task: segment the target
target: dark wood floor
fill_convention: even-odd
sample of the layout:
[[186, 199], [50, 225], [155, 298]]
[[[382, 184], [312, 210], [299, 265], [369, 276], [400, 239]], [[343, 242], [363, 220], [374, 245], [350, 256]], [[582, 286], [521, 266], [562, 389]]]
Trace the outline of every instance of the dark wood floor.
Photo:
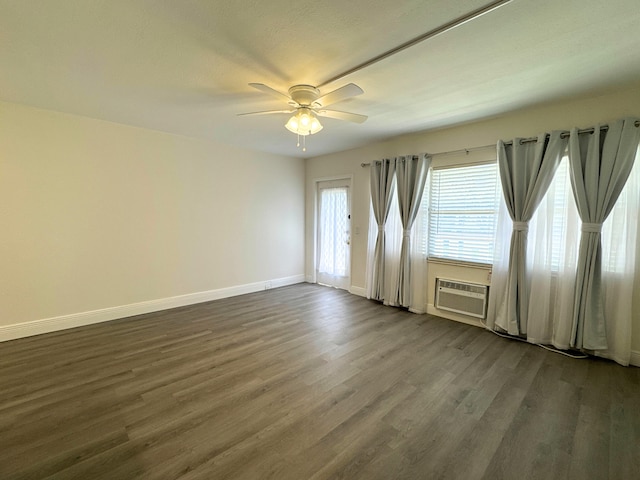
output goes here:
[[5, 479], [297, 479], [620, 479], [640, 477], [640, 370], [600, 360], [574, 360], [530, 345], [503, 339], [481, 329], [425, 315], [416, 315], [325, 287], [303, 284], [0, 344], [0, 478]]

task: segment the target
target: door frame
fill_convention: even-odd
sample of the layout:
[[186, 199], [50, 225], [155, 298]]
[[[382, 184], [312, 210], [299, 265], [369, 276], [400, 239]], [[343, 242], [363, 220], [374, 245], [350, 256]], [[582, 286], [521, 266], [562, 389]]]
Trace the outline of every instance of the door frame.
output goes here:
[[[313, 185], [314, 189], [313, 196], [313, 244], [312, 259], [313, 257], [312, 283], [317, 284], [318, 252], [318, 236], [319, 192], [319, 183], [330, 181], [347, 181], [349, 188], [349, 200], [350, 210], [349, 229], [351, 237], [351, 241], [349, 245], [349, 283], [351, 283], [352, 251], [353, 237], [352, 226], [353, 194], [353, 174], [346, 174], [342, 175], [338, 175], [325, 177], [313, 178]], [[349, 284], [349, 289], [352, 287]]]

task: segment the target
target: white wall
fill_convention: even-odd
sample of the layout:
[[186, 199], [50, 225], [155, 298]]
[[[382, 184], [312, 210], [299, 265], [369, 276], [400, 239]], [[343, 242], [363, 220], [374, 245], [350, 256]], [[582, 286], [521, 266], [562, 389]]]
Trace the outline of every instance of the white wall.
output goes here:
[[[12, 104], [0, 103], [0, 306], [0, 328], [150, 301], [147, 310], [168, 305], [153, 301], [202, 292], [239, 293], [243, 288], [265, 288], [260, 282], [285, 283], [304, 279], [304, 161], [250, 151], [214, 143]], [[115, 313], [132, 313], [122, 308]]]
[[[352, 235], [352, 292], [364, 293], [366, 268], [367, 232], [369, 221], [369, 169], [360, 167], [360, 163], [388, 157], [425, 152], [433, 153], [455, 150], [496, 143], [500, 139], [510, 139], [517, 136], [533, 136], [540, 132], [556, 129], [569, 129], [575, 126], [588, 127], [598, 122], [604, 122], [629, 115], [640, 116], [640, 85], [597, 96], [561, 102], [520, 111], [481, 121], [441, 130], [421, 132], [398, 137], [352, 150], [307, 160], [306, 169], [306, 252], [306, 278], [312, 276], [314, 267], [313, 248], [313, 217], [314, 179], [338, 175], [353, 175], [354, 181], [353, 190], [352, 227], [361, 233]], [[428, 303], [433, 304], [435, 277], [440, 276], [473, 282], [488, 284], [488, 269], [466, 268], [450, 265], [430, 264]], [[640, 352], [640, 282], [636, 280], [634, 294], [634, 324], [632, 349]], [[466, 155], [435, 157], [433, 162], [454, 164], [465, 161]], [[495, 150], [473, 152], [467, 159], [474, 161], [483, 159], [488, 155], [495, 157]], [[445, 312], [437, 312], [431, 304], [429, 311], [450, 318], [461, 320], [466, 318]], [[636, 278], [640, 280], [640, 252], [638, 252], [638, 274]]]

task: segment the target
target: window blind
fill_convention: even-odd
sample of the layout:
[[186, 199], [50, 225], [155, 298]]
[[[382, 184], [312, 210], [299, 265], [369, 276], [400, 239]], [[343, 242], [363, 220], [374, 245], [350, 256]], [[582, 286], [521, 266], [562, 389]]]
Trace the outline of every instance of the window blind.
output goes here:
[[499, 196], [497, 163], [484, 164], [451, 168], [433, 169], [429, 188], [428, 229], [428, 257], [492, 264], [494, 239]]

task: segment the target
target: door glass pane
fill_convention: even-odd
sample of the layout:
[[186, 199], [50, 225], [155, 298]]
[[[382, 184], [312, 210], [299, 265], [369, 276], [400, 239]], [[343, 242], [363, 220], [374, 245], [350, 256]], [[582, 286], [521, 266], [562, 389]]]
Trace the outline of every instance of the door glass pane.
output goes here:
[[319, 267], [317, 271], [333, 275], [347, 276], [348, 234], [348, 192], [346, 187], [321, 189], [320, 194], [319, 230], [320, 236]]

